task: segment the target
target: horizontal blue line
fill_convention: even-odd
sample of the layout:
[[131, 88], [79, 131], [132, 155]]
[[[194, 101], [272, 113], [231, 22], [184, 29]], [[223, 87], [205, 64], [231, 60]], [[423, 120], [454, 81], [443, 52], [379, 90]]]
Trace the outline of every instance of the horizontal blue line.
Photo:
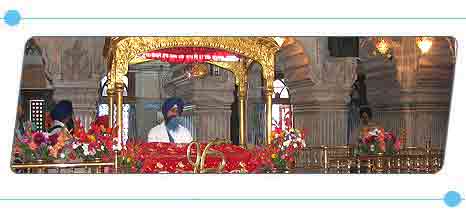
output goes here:
[[0, 198], [0, 201], [439, 201], [444, 200], [441, 198]]
[[23, 17], [22, 20], [466, 20], [466, 17]]

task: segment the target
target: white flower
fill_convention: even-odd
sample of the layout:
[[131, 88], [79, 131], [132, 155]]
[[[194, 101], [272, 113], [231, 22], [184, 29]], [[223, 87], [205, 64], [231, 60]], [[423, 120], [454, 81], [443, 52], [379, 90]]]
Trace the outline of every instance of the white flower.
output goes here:
[[289, 140], [286, 141], [282, 144], [287, 147], [290, 145], [291, 141]]
[[298, 146], [297, 143], [294, 143], [293, 146], [295, 148], [299, 147]]
[[374, 129], [370, 132], [369, 131], [369, 135], [374, 136], [378, 136], [380, 132], [381, 131], [376, 128]]
[[101, 149], [102, 151], [106, 149], [105, 148], [104, 145], [101, 145]]
[[373, 145], [370, 146], [370, 151], [373, 152], [375, 151], [375, 146]]
[[80, 145], [80, 144], [75, 142], [75, 143], [72, 144], [72, 148], [75, 149], [79, 147]]
[[61, 153], [60, 156], [61, 159], [64, 159], [65, 158], [65, 154], [63, 153]]
[[90, 154], [88, 146], [88, 144], [82, 144], [83, 152], [84, 155], [87, 156]]
[[112, 147], [114, 151], [118, 151], [122, 150], [122, 145], [120, 143], [116, 143], [118, 144], [112, 146]]

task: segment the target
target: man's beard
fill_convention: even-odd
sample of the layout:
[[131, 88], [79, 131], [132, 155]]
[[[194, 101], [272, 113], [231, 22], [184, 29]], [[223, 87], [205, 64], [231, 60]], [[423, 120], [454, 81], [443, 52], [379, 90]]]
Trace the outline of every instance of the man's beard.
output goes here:
[[176, 116], [174, 116], [167, 118], [167, 119], [165, 123], [166, 126], [168, 130], [173, 131], [177, 131], [181, 125], [180, 121], [179, 120]]

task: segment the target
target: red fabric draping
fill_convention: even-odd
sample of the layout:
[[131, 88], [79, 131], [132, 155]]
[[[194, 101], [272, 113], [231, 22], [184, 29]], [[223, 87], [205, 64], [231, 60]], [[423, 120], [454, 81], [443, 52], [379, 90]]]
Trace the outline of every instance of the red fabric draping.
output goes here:
[[[175, 173], [192, 172], [193, 166], [189, 163], [187, 155], [188, 144], [180, 144], [168, 143], [155, 142], [151, 143], [129, 143], [126, 145], [127, 149], [122, 150], [122, 156], [131, 160], [133, 165], [132, 170], [136, 172], [148, 173], [165, 172]], [[256, 159], [254, 154], [251, 152], [238, 146], [229, 144], [224, 144], [211, 146], [210, 150], [218, 151], [223, 153], [226, 161], [224, 172], [231, 172], [243, 169], [245, 169], [249, 172], [253, 172], [258, 168], [260, 161]], [[205, 168], [217, 168], [221, 162], [221, 158], [216, 156], [211, 155], [206, 158]], [[194, 163], [196, 159], [196, 146], [191, 146], [191, 158]], [[207, 144], [200, 143], [200, 147], [201, 155]], [[135, 167], [139, 164], [139, 168]]]
[[182, 47], [178, 48], [173, 48], [147, 52], [142, 55], [145, 59], [159, 60], [165, 62], [176, 64], [182, 64], [203, 63], [209, 61], [226, 61], [237, 60], [238, 58], [236, 55], [226, 51], [211, 48], [193, 47]]

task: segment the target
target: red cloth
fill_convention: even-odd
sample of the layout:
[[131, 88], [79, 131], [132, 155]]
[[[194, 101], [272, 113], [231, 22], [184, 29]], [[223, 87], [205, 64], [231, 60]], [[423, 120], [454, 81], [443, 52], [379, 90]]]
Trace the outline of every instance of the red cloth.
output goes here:
[[156, 59], [164, 62], [175, 63], [189, 64], [194, 63], [201, 63], [213, 60], [217, 57], [224, 57], [233, 56], [235, 55], [229, 52], [211, 48], [197, 47], [181, 47], [179, 48], [173, 48], [154, 51], [151, 51], [144, 54], [144, 57], [148, 59]]
[[[157, 143], [127, 143], [127, 149], [122, 151], [123, 156], [142, 164], [141, 172], [145, 173], [162, 172], [168, 172], [172, 173], [179, 172], [192, 172], [193, 166], [188, 162], [187, 153], [188, 144], [180, 144], [155, 142]], [[212, 151], [218, 151], [224, 154], [226, 164], [223, 172], [231, 172], [243, 169], [247, 170], [247, 172], [252, 172], [256, 170], [259, 164], [251, 152], [238, 146], [229, 144], [224, 144], [220, 145], [215, 145], [209, 148]], [[206, 159], [205, 168], [217, 168], [221, 162], [221, 157], [213, 155], [208, 155]], [[196, 160], [196, 146], [191, 146], [191, 159], [194, 163]], [[202, 154], [207, 144], [200, 144], [200, 154]]]

